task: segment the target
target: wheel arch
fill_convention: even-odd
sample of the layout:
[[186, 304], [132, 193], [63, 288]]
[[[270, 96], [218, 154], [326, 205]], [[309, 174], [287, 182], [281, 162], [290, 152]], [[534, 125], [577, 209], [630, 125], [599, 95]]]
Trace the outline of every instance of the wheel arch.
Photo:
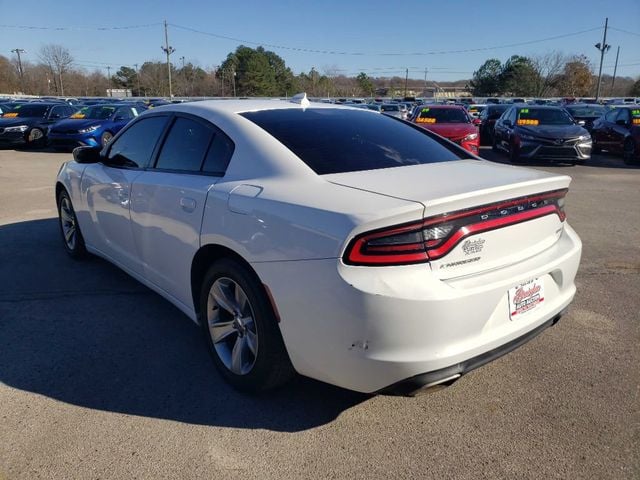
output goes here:
[[59, 196], [62, 191], [67, 191], [68, 194], [68, 192], [66, 188], [62, 182], [58, 180], [56, 183], [55, 188], [55, 194], [56, 204], [57, 204]]
[[200, 247], [194, 256], [191, 265], [191, 291], [194, 309], [198, 323], [200, 323], [200, 303], [199, 298], [201, 286], [207, 271], [213, 262], [219, 259], [225, 258], [229, 258], [236, 261], [242, 265], [253, 275], [266, 291], [267, 296], [270, 300], [277, 317], [277, 311], [270, 293], [253, 268], [243, 257], [233, 250], [220, 244], [208, 244]]

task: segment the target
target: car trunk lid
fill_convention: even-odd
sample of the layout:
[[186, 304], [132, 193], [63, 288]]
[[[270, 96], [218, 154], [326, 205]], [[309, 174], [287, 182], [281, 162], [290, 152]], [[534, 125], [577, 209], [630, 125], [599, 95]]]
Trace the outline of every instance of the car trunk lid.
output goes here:
[[444, 279], [473, 274], [512, 264], [530, 257], [548, 248], [556, 242], [562, 233], [564, 214], [557, 204], [570, 184], [570, 177], [534, 170], [474, 160], [461, 161], [326, 175], [322, 178], [336, 184], [402, 199], [419, 202], [424, 206], [424, 232], [437, 226], [452, 226], [441, 241], [448, 245], [439, 245], [432, 240], [433, 250], [429, 250], [429, 263], [438, 276]]

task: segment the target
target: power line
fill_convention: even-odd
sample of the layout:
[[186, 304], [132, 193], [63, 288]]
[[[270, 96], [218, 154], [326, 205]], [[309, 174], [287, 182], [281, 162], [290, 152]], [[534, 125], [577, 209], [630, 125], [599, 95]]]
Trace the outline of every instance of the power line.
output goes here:
[[484, 51], [522, 46], [579, 35], [601, 29], [603, 27], [596, 27], [580, 31], [563, 34], [530, 41], [486, 47], [473, 48], [454, 50], [442, 50], [419, 52], [354, 52], [327, 50], [321, 50], [281, 45], [271, 44], [264, 42], [258, 42], [221, 35], [175, 24], [170, 24], [172, 27], [199, 34], [246, 44], [257, 45], [278, 49], [282, 49], [307, 53], [314, 53], [336, 55], [361, 56], [371, 55], [372, 56], [416, 56], [439, 55], [461, 53], [467, 53]]
[[609, 29], [624, 33], [631, 35], [638, 36], [640, 37], [640, 33], [633, 32], [617, 28], [613, 27], [609, 27]]
[[144, 24], [137, 25], [119, 26], [73, 26], [59, 27], [22, 25], [14, 25], [0, 24], [0, 28], [6, 28], [28, 30], [41, 30], [62, 31], [85, 30], [101, 31], [118, 30], [138, 29], [161, 25], [162, 25], [161, 21], [156, 23]]

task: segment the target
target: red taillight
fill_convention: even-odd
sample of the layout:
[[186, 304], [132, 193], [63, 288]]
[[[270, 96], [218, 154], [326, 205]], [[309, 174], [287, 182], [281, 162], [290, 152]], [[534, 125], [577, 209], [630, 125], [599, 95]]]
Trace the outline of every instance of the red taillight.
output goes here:
[[421, 263], [440, 258], [446, 255], [463, 239], [469, 236], [553, 214], [557, 214], [561, 221], [565, 221], [564, 200], [567, 190], [563, 189], [536, 195], [523, 197], [464, 210], [456, 211], [427, 218], [422, 221], [376, 230], [359, 235], [352, 240], [346, 250], [342, 260], [347, 264], [368, 266], [403, 265]]

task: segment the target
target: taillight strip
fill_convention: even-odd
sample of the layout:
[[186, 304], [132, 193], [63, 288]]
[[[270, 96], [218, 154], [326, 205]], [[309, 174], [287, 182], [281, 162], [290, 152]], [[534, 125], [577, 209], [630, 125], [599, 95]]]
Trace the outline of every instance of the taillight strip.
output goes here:
[[428, 250], [427, 254], [430, 260], [439, 259], [451, 251], [460, 241], [469, 236], [512, 225], [552, 214], [558, 214], [562, 220], [558, 207], [554, 205], [549, 205], [535, 210], [526, 211], [500, 218], [484, 221], [474, 224], [464, 226], [459, 229], [446, 241], [440, 247]]
[[[343, 259], [347, 264], [380, 266], [387, 265], [402, 265], [420, 263], [441, 258], [450, 252], [460, 241], [469, 236], [553, 214], [557, 214], [561, 222], [565, 220], [565, 214], [562, 207], [558, 202], [541, 206], [531, 205], [544, 200], [564, 198], [568, 190], [563, 189], [530, 196], [526, 196], [430, 217], [423, 220], [376, 230], [362, 234], [353, 239], [345, 252]], [[368, 245], [373, 240], [414, 232], [424, 233], [425, 229], [436, 227], [440, 224], [460, 223], [465, 218], [481, 215], [487, 212], [494, 212], [520, 205], [529, 206], [528, 210], [513, 212], [499, 212], [505, 216], [494, 218], [485, 218], [472, 224], [460, 224], [441, 240], [426, 239], [422, 241], [384, 245]]]

